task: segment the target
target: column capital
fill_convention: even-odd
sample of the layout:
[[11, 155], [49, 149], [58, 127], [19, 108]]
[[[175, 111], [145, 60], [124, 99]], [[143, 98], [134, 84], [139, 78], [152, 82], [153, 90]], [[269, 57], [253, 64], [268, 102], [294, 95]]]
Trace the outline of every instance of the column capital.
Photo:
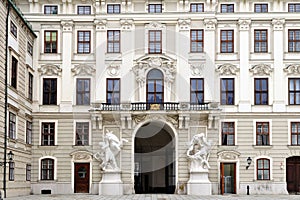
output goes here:
[[178, 19], [178, 23], [179, 31], [188, 31], [190, 30], [191, 20], [192, 19], [187, 18], [189, 19]]
[[133, 19], [121, 19], [120, 22], [121, 26], [121, 30], [124, 31], [131, 31], [133, 27], [134, 22]]
[[239, 27], [241, 31], [243, 30], [244, 31], [248, 31], [250, 27], [251, 21], [251, 19], [239, 19], [238, 22]]
[[97, 19], [94, 20], [94, 24], [96, 27], [96, 31], [106, 31], [106, 28], [107, 20]]
[[63, 20], [61, 21], [61, 25], [63, 28], [63, 32], [72, 32], [72, 29], [74, 24], [73, 20]]
[[204, 19], [205, 29], [208, 30], [215, 30], [217, 22], [217, 19], [215, 18], [206, 18]]
[[273, 30], [277, 30], [278, 31], [283, 30], [283, 26], [285, 23], [285, 19], [281, 18], [277, 18], [275, 19], [276, 18], [272, 19]]

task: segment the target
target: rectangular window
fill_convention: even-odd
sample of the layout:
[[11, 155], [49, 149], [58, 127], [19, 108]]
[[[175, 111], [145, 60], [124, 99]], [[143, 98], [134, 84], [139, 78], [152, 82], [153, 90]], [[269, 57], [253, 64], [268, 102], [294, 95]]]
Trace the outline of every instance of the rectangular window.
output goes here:
[[57, 79], [55, 78], [44, 78], [43, 81], [43, 105], [57, 105]]
[[264, 13], [268, 12], [268, 4], [254, 4], [254, 12], [259, 13]]
[[52, 159], [42, 159], [41, 162], [41, 180], [54, 180], [54, 160]]
[[221, 30], [221, 53], [233, 53], [234, 51], [234, 31], [232, 30]]
[[190, 12], [204, 12], [204, 4], [202, 3], [191, 3], [190, 6]]
[[254, 52], [257, 53], [264, 53], [268, 52], [268, 39], [267, 41], [268, 35], [268, 31], [266, 30], [254, 30]]
[[33, 99], [33, 76], [29, 71], [28, 76], [28, 99], [32, 101]]
[[296, 29], [298, 30], [288, 30], [288, 52], [300, 52], [300, 29]]
[[107, 90], [106, 95], [107, 93], [106, 102], [109, 104], [120, 104], [120, 79], [107, 79]]
[[300, 12], [300, 4], [298, 3], [296, 4], [288, 4], [288, 12]]
[[30, 181], [31, 179], [31, 164], [26, 164], [26, 181]]
[[15, 173], [14, 174], [15, 167], [15, 163], [13, 162], [9, 162], [9, 181], [14, 181], [14, 177]]
[[221, 13], [233, 13], [234, 11], [234, 4], [221, 4]]
[[300, 122], [291, 122], [291, 145], [300, 145]]
[[234, 122], [222, 122], [222, 145], [235, 145], [235, 133]]
[[199, 104], [204, 103], [204, 79], [202, 78], [194, 78], [190, 79], [190, 103], [193, 104]]
[[289, 105], [300, 105], [300, 78], [290, 78], [288, 79], [289, 81]]
[[78, 31], [78, 35], [77, 48], [77, 53], [81, 53], [82, 54], [86, 53], [90, 53], [90, 48], [91, 36], [91, 32], [89, 31]]
[[255, 105], [268, 105], [268, 79], [266, 78], [256, 78], [254, 79], [255, 83]]
[[107, 32], [107, 52], [110, 53], [120, 53], [120, 31], [118, 30], [110, 30], [108, 31]]
[[162, 11], [162, 4], [149, 4], [148, 7], [148, 12], [151, 13], [161, 13]]
[[44, 53], [57, 53], [57, 31], [45, 31], [44, 34]]
[[162, 53], [162, 31], [160, 30], [149, 30], [148, 47], [148, 53], [151, 54], [158, 54]]
[[107, 13], [112, 14], [116, 14], [120, 13], [120, 4], [108, 4], [107, 7]]
[[232, 78], [222, 78], [221, 81], [221, 104], [224, 105], [234, 105], [234, 79]]
[[49, 123], [43, 122], [42, 124], [42, 128], [41, 132], [42, 131], [41, 135], [42, 139], [41, 140], [42, 144], [40, 145], [45, 146], [54, 146], [55, 130], [55, 123], [53, 122]]
[[58, 14], [58, 6], [56, 5], [45, 5], [44, 8], [44, 14], [48, 14], [53, 15], [54, 14]]
[[80, 15], [90, 15], [91, 13], [91, 6], [78, 6], [77, 9], [77, 14]]
[[258, 159], [257, 162], [257, 180], [270, 180], [270, 160], [268, 159]]
[[84, 145], [89, 145], [89, 123], [87, 122], [77, 122], [76, 125], [76, 145], [81, 145], [86, 146]]
[[9, 112], [9, 138], [14, 139], [16, 139], [16, 115], [13, 113]]
[[90, 105], [90, 79], [77, 79], [77, 90], [76, 95], [77, 93], [77, 100], [76, 98], [77, 104], [78, 105]]
[[270, 145], [269, 138], [269, 122], [256, 122], [256, 145]]
[[11, 86], [15, 88], [16, 90], [17, 88], [17, 83], [18, 67], [18, 60], [13, 56], [12, 57], [11, 73]]
[[27, 42], [27, 51], [31, 57], [33, 54], [33, 47], [31, 43]]
[[15, 38], [17, 38], [17, 27], [11, 20], [10, 24], [11, 26], [10, 27], [10, 31]]
[[32, 122], [30, 121], [26, 121], [26, 144], [32, 144]]
[[194, 53], [198, 53], [203, 52], [203, 45], [204, 41], [203, 36], [203, 30], [191, 30], [190, 33], [190, 51]]

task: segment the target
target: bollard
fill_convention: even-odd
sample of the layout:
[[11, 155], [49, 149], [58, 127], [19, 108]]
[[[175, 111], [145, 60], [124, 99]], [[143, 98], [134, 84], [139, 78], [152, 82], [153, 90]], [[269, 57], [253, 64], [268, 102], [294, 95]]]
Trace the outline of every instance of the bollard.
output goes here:
[[249, 195], [249, 188], [250, 188], [248, 184], [247, 186], [247, 195]]

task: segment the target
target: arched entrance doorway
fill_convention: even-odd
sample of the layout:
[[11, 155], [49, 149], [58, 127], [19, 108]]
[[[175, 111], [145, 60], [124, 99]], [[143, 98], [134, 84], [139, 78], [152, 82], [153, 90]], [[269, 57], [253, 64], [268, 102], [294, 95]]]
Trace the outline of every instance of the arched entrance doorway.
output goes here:
[[300, 191], [300, 181], [299, 183], [300, 177], [300, 156], [293, 156], [295, 157], [290, 157], [286, 159], [286, 173], [287, 189], [289, 193], [299, 193]]
[[176, 180], [175, 171], [175, 138], [173, 132], [169, 126], [162, 122], [155, 121], [157, 122], [149, 122], [145, 124], [137, 131], [134, 142], [134, 179], [135, 193], [139, 194], [144, 193], [164, 193], [173, 194], [175, 191], [175, 178]]

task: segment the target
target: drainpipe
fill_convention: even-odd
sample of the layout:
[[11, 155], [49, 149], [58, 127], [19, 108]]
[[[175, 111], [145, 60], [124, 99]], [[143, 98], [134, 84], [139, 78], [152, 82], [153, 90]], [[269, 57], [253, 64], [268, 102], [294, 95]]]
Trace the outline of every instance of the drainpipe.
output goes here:
[[6, 23], [6, 27], [5, 52], [5, 101], [4, 108], [5, 106], [4, 117], [4, 163], [3, 168], [4, 166], [3, 175], [3, 184], [4, 198], [6, 198], [6, 173], [7, 155], [7, 118], [8, 100], [8, 37], [9, 31], [8, 33], [9, 27], [9, 15], [11, 4], [10, 0], [7, 0], [7, 8]]

